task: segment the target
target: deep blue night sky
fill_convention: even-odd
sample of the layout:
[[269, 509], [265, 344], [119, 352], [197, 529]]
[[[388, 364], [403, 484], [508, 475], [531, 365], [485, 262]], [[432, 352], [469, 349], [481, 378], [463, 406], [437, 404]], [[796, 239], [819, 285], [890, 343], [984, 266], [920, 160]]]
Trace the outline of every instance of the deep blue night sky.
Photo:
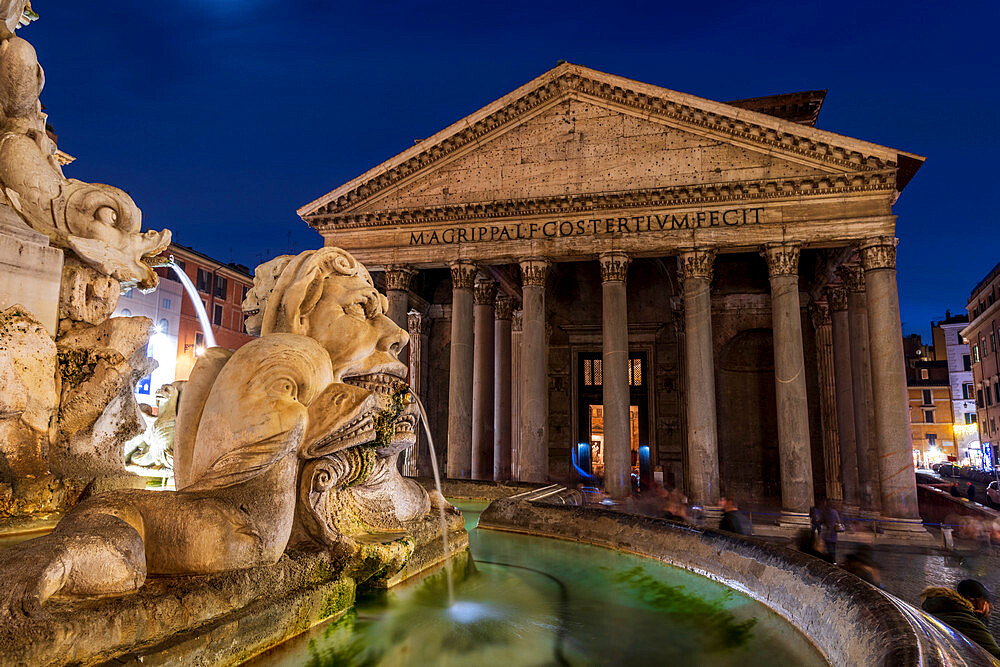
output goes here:
[[79, 159], [66, 169], [67, 176], [110, 183], [128, 190], [143, 210], [146, 225], [174, 230], [176, 240], [222, 259], [256, 265], [262, 256], [319, 246], [322, 240], [295, 215], [295, 209], [544, 72], [563, 59], [622, 76], [717, 100], [823, 88], [830, 90], [818, 127], [929, 157], [898, 202], [899, 276], [904, 331], [928, 333], [930, 319], [963, 310], [971, 288], [1000, 258], [994, 198], [1000, 87], [996, 3], [848, 3], [620, 3], [503, 3], [335, 2], [293, 0], [35, 1], [41, 19], [19, 33], [34, 44], [48, 80], [42, 97], [63, 149]]

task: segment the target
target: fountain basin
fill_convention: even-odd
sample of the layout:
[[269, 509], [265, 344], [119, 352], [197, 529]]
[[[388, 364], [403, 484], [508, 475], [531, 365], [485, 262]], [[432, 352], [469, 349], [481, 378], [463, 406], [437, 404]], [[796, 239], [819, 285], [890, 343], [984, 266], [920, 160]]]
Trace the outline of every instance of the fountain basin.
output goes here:
[[760, 540], [716, 531], [699, 529], [669, 521], [591, 507], [578, 507], [527, 500], [522, 496], [493, 501], [480, 517], [479, 527], [576, 541], [648, 557], [701, 575], [741, 592], [765, 605], [810, 639], [824, 659], [833, 665], [995, 665], [990, 655], [976, 645], [898, 599], [825, 562]]
[[704, 667], [770, 667], [778, 663], [812, 667], [828, 664], [805, 636], [761, 604], [715, 581], [647, 558], [564, 540], [474, 528], [483, 503], [456, 501], [466, 517], [473, 560], [464, 568], [455, 566], [455, 602], [450, 605], [440, 573], [390, 591], [360, 596], [354, 609], [337, 621], [315, 628], [250, 662], [253, 667], [296, 667], [300, 665], [483, 665], [698, 664]]

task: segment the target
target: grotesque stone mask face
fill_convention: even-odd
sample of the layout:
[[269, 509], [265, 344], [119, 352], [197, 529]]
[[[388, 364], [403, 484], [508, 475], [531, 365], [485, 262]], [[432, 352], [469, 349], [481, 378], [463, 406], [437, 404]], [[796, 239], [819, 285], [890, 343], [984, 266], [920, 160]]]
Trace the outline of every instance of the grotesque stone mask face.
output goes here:
[[242, 304], [242, 308], [245, 318], [245, 330], [252, 335], [260, 335], [266, 306], [277, 281], [284, 269], [294, 257], [290, 255], [281, 255], [257, 267], [254, 272], [253, 287], [249, 290]]

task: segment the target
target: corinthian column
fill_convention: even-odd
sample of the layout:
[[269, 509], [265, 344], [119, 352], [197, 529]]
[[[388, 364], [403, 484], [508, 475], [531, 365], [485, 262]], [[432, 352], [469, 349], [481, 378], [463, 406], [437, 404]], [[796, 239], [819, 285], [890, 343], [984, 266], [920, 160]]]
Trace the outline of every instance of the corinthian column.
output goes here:
[[875, 411], [875, 437], [878, 447], [882, 510], [887, 517], [919, 520], [912, 452], [912, 436], [910, 422], [896, 278], [896, 239], [892, 237], [880, 237], [864, 242], [859, 249], [864, 269], [868, 300], [868, 316], [873, 394]]
[[391, 265], [385, 267], [386, 294], [388, 302], [388, 309], [387, 316], [401, 328], [407, 329], [408, 295], [412, 279], [416, 272], [408, 267]]
[[769, 244], [760, 251], [767, 261], [771, 286], [771, 301], [774, 344], [775, 372], [782, 500], [783, 511], [801, 515], [807, 513], [814, 500], [809, 429], [809, 420], [802, 341], [801, 316], [798, 281], [799, 246], [795, 244]]
[[520, 465], [520, 440], [521, 436], [520, 423], [522, 383], [522, 363], [521, 344], [523, 324], [523, 310], [515, 309], [511, 317], [511, 475], [513, 480], [521, 480]]
[[836, 402], [836, 415], [844, 509], [853, 512], [860, 508], [857, 448], [855, 429], [854, 406], [852, 378], [850, 334], [848, 315], [847, 292], [843, 286], [833, 286], [827, 290], [827, 300], [830, 308]]
[[499, 481], [511, 479], [511, 380], [512, 374], [511, 351], [511, 322], [514, 300], [507, 296], [501, 296], [496, 299], [495, 308], [495, 351], [494, 430], [493, 479]]
[[546, 328], [545, 315], [545, 285], [549, 263], [543, 260], [521, 261], [523, 307], [521, 345], [520, 441], [519, 454], [520, 480], [532, 482], [546, 482], [548, 477], [547, 380]]
[[472, 412], [473, 416], [472, 431], [472, 475], [474, 479], [493, 480], [494, 414], [494, 306], [497, 290], [497, 283], [491, 279], [479, 279], [474, 286], [475, 314], [473, 397]]
[[711, 299], [710, 290], [715, 250], [702, 249], [683, 252], [680, 257], [680, 274], [683, 285], [683, 296], [685, 327], [684, 335], [686, 419], [687, 429], [688, 492], [693, 504], [713, 505], [719, 500], [719, 477], [714, 364], [711, 325]]
[[[410, 388], [418, 396], [422, 396], [425, 389], [425, 381], [428, 362], [426, 351], [427, 347], [427, 326], [428, 318], [416, 311], [410, 311], [407, 317], [408, 331], [410, 339], [409, 348], [409, 368]], [[410, 476], [418, 476], [431, 470], [428, 446], [422, 442], [425, 436], [422, 425], [418, 423], [415, 428], [416, 434], [415, 444], [404, 453], [402, 474]]]
[[843, 265], [838, 268], [838, 272], [847, 290], [848, 321], [849, 327], [852, 388], [859, 490], [859, 503], [862, 514], [876, 516], [880, 507], [878, 457], [873, 433], [874, 421], [874, 405], [872, 393], [871, 358], [869, 352], [869, 340], [867, 306], [864, 274], [860, 267], [853, 265]]
[[814, 328], [818, 367], [819, 390], [826, 496], [830, 500], [843, 500], [843, 495], [836, 412], [836, 392], [835, 388], [831, 314], [827, 303], [813, 302], [810, 308]]
[[601, 254], [599, 258], [602, 281], [602, 300], [603, 341], [602, 345], [604, 438], [605, 489], [612, 498], [623, 498], [631, 494], [631, 450], [629, 416], [630, 398], [628, 376], [628, 333], [625, 279], [630, 260], [624, 253], [611, 252]]
[[448, 478], [469, 478], [471, 473], [473, 362], [473, 287], [477, 268], [474, 264], [466, 262], [453, 262], [451, 268], [453, 293], [452, 297], [449, 394], [447, 461]]

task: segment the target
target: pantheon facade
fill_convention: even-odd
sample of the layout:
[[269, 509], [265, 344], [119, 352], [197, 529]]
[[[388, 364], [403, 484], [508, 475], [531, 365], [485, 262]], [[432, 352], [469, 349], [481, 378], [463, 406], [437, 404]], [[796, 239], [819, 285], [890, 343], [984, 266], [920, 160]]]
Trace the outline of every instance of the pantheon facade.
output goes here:
[[[896, 282], [896, 200], [925, 158], [814, 127], [825, 90], [718, 103], [565, 62], [297, 211], [329, 244], [347, 249], [372, 268], [388, 294], [390, 317], [410, 331], [410, 382], [424, 399], [439, 458], [449, 477], [580, 483], [602, 486], [613, 498], [629, 495], [634, 477], [684, 489], [694, 503], [711, 506], [724, 494], [752, 507], [778, 509], [794, 521], [821, 497], [840, 500], [849, 512], [919, 524]], [[428, 444], [424, 440], [405, 464], [409, 473], [429, 472]]]

